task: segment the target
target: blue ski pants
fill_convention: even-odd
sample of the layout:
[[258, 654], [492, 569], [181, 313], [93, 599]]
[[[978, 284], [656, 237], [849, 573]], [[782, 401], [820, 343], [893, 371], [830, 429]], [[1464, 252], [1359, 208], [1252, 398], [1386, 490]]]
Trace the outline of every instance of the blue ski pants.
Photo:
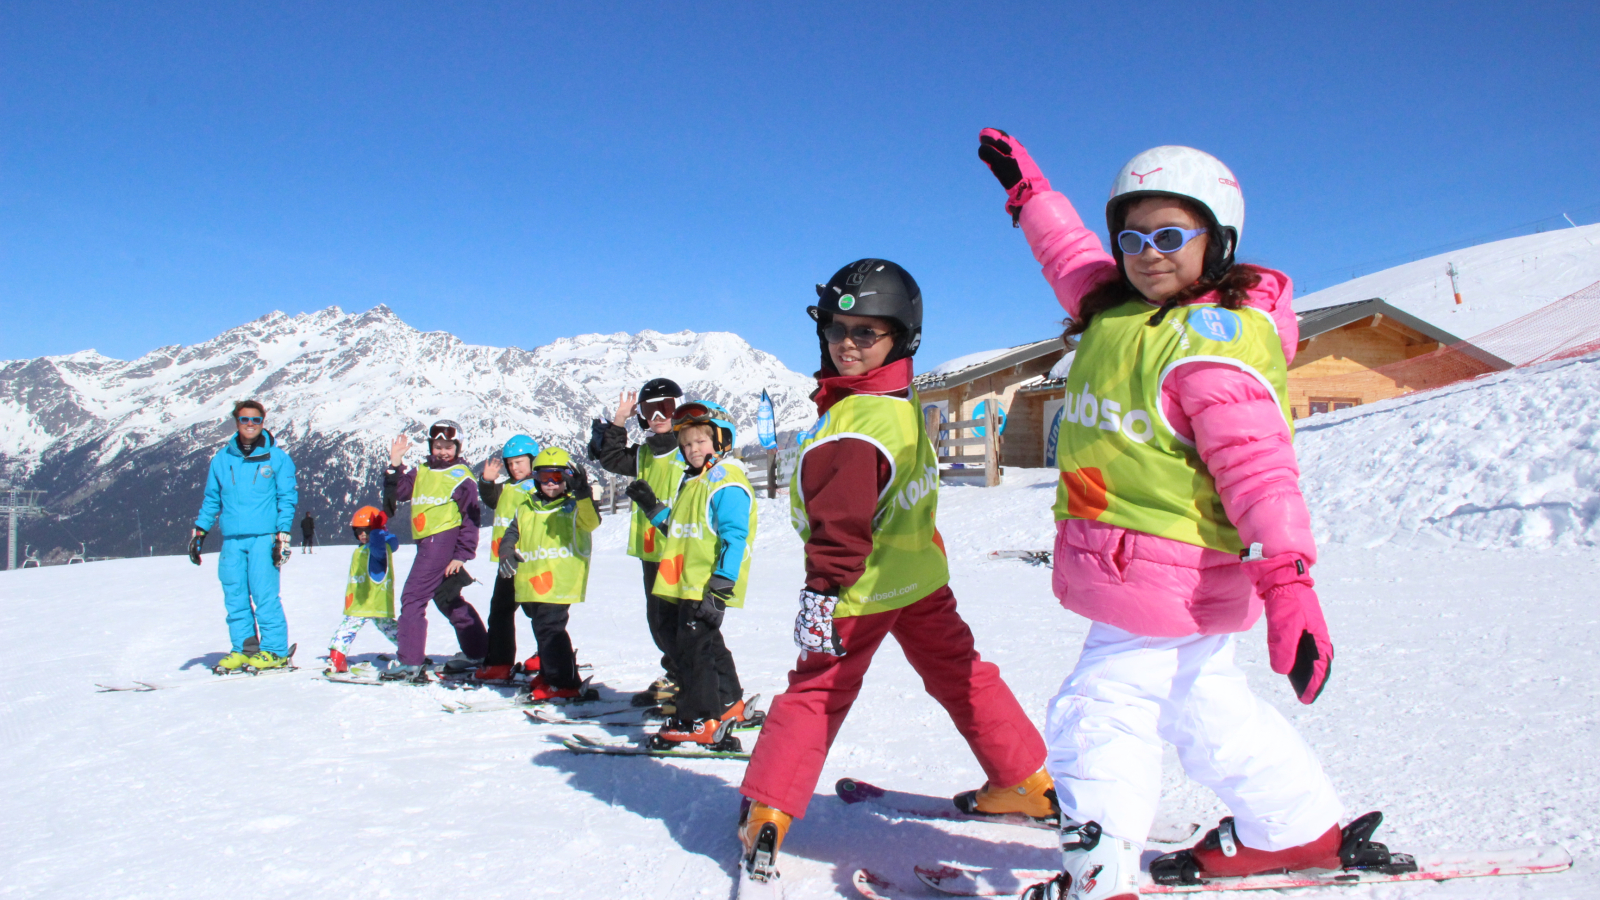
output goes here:
[[229, 537], [224, 539], [218, 562], [218, 577], [222, 584], [232, 651], [244, 651], [246, 642], [259, 637], [260, 649], [287, 656], [288, 648], [287, 626], [279, 595], [279, 572], [272, 562], [275, 534]]

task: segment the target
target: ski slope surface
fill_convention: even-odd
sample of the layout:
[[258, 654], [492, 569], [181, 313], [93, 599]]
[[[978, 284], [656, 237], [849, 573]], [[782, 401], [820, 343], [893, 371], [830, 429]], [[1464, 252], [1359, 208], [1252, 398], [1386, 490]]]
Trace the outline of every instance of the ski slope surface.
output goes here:
[[[264, 897], [364, 898], [731, 897], [741, 762], [573, 756], [554, 741], [573, 727], [536, 726], [515, 711], [447, 715], [440, 701], [497, 698], [491, 689], [338, 685], [320, 679], [317, 657], [338, 620], [349, 547], [324, 547], [285, 566], [284, 598], [300, 671], [220, 680], [206, 669], [228, 649], [213, 554], [198, 568], [175, 556], [0, 573], [0, 652], [15, 672], [0, 685], [4, 746], [0, 896], [73, 898]], [[1575, 868], [1556, 875], [1340, 889], [1349, 898], [1600, 898], [1600, 612], [1592, 587], [1600, 578], [1592, 532], [1595, 360], [1575, 360], [1315, 419], [1299, 435], [1307, 491], [1324, 544], [1315, 573], [1338, 653], [1332, 683], [1314, 707], [1296, 704], [1284, 679], [1268, 670], [1263, 627], [1240, 637], [1240, 658], [1256, 690], [1296, 723], [1341, 791], [1349, 817], [1380, 808], [1388, 818], [1378, 837], [1402, 851], [1476, 850], [1556, 842], [1573, 853]], [[898, 819], [835, 799], [831, 784], [844, 775], [941, 798], [983, 781], [968, 749], [891, 642], [885, 644], [835, 745], [806, 817], [791, 829], [781, 862], [789, 899], [854, 896], [849, 877], [858, 866], [909, 878], [917, 862], [1047, 869], [1059, 860], [1052, 833], [1001, 825]], [[1036, 723], [1076, 657], [1087, 623], [1058, 607], [1045, 568], [985, 558], [989, 550], [1050, 547], [1053, 471], [1008, 469], [1001, 488], [943, 487], [940, 518], [963, 614]], [[643, 622], [638, 566], [622, 552], [626, 521], [614, 516], [600, 530], [587, 602], [572, 612], [573, 641], [604, 695], [628, 695], [655, 677], [657, 656]], [[772, 697], [793, 661], [792, 623], [802, 572], [799, 545], [782, 498], [763, 502], [749, 601], [724, 626], [747, 690]], [[1162, 817], [1212, 826], [1225, 811], [1208, 791], [1187, 780], [1169, 748], [1164, 767]], [[441, 660], [455, 650], [452, 631], [430, 610], [429, 652]], [[492, 567], [480, 558], [467, 598], [486, 613]], [[358, 659], [391, 649], [371, 628], [354, 645]], [[149, 693], [96, 693], [96, 683], [161, 685]], [[518, 617], [519, 650], [532, 652], [527, 620]]]
[[[1590, 285], [1600, 281], [1600, 223], [1490, 242], [1395, 266], [1299, 297], [1293, 303], [1297, 313], [1377, 297], [1464, 340], [1506, 323]], [[1447, 269], [1454, 263], [1463, 302], [1457, 306]]]

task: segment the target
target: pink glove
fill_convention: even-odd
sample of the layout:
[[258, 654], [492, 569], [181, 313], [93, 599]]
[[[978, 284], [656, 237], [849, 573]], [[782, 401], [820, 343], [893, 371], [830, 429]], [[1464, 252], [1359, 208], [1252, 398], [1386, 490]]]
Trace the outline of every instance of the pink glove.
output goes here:
[[987, 164], [1008, 194], [1006, 209], [1012, 216], [1014, 227], [1017, 223], [1023, 206], [1035, 194], [1051, 190], [1050, 184], [1022, 145], [1004, 131], [993, 128], [985, 128], [980, 133], [979, 158]]
[[[1285, 553], [1269, 558], [1247, 558], [1243, 565], [1265, 602], [1270, 662], [1273, 672], [1287, 675], [1298, 698], [1304, 704], [1312, 704], [1321, 693], [1330, 674], [1334, 651], [1307, 562], [1297, 553]], [[1259, 554], [1259, 545], [1253, 545], [1252, 551]]]

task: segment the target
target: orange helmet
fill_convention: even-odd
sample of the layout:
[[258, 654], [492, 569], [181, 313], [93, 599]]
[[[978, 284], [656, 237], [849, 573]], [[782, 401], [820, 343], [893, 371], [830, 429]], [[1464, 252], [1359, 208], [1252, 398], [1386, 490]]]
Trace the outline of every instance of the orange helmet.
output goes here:
[[385, 513], [373, 506], [363, 506], [355, 512], [350, 523], [353, 528], [382, 528], [386, 525], [387, 517]]

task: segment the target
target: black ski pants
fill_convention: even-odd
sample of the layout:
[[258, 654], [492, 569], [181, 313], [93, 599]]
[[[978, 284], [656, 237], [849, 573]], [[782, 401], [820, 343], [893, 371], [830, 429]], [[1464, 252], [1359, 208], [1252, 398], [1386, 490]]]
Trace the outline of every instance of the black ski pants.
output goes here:
[[674, 645], [677, 626], [677, 605], [661, 599], [652, 593], [657, 576], [659, 564], [655, 562], [641, 561], [643, 569], [646, 604], [647, 623], [654, 643], [662, 653], [661, 664], [663, 670], [674, 683], [680, 683], [677, 667], [670, 648]]
[[544, 679], [555, 688], [574, 688], [580, 685], [575, 655], [567, 628], [571, 605], [544, 603], [516, 603], [513, 580], [496, 577], [488, 619], [488, 650], [484, 665], [512, 665], [516, 656], [515, 617], [519, 606], [531, 621]]
[[675, 616], [675, 626], [672, 638], [672, 655], [676, 662], [680, 689], [676, 697], [677, 716], [686, 721], [721, 716], [735, 703], [744, 697], [732, 655], [726, 646], [719, 627], [712, 627], [705, 621], [696, 617], [697, 601], [681, 601], [674, 604], [661, 601], [671, 608]]

